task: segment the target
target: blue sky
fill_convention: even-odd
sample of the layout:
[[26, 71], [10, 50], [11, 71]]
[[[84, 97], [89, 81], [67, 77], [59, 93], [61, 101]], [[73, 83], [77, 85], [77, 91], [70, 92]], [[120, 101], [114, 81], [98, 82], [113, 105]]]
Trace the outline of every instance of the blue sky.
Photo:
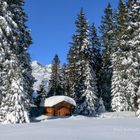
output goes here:
[[75, 25], [74, 23], [77, 16], [82, 6], [84, 8], [85, 14], [88, 19], [90, 24], [94, 22], [97, 28], [99, 27], [101, 19], [104, 13], [104, 9], [107, 5], [109, 1], [110, 2], [113, 8], [117, 8], [118, 2], [120, 0], [26, 0], [25, 9], [28, 16], [28, 20], [27, 24], [30, 29], [31, 29], [32, 33], [33, 43], [30, 48], [29, 50], [32, 60], [36, 60], [42, 64], [50, 64], [55, 54], [58, 54], [60, 59], [61, 63], [65, 63], [67, 59], [67, 53], [69, 49], [69, 43], [71, 42], [71, 38], [72, 36], [75, 32]]

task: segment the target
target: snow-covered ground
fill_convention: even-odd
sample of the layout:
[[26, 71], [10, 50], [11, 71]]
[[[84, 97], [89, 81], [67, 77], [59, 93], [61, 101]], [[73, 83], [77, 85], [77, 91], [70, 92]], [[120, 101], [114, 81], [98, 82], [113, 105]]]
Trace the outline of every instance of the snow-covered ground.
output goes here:
[[43, 116], [37, 118], [45, 121], [33, 123], [28, 124], [6, 125], [0, 125], [0, 140], [139, 140], [140, 138], [140, 119], [135, 117], [134, 113], [122, 112], [124, 113], [105, 113], [101, 115], [102, 116], [96, 118], [80, 116], [74, 116], [67, 118], [47, 118], [47, 119]]

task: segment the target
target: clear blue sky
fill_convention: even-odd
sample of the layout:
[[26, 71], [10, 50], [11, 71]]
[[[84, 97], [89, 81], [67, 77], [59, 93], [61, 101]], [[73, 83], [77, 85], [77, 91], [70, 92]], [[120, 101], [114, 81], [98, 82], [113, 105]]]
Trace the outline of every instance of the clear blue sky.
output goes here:
[[101, 18], [102, 17], [104, 12], [104, 9], [107, 5], [109, 1], [114, 9], [115, 8], [116, 8], [119, 0], [26, 0], [25, 8], [26, 12], [28, 15], [28, 20], [27, 24], [30, 29], [31, 29], [32, 33], [33, 43], [31, 46], [29, 51], [31, 56], [32, 60], [36, 60], [42, 64], [49, 64], [51, 63], [53, 58], [56, 53], [58, 54], [61, 62], [62, 63], [66, 62], [67, 54], [67, 53], [69, 49], [69, 42], [71, 42], [71, 38], [75, 31], [75, 25], [74, 23], [78, 13], [79, 13], [81, 7], [83, 7], [87, 18], [88, 18], [90, 25], [93, 21], [98, 29], [100, 24]]

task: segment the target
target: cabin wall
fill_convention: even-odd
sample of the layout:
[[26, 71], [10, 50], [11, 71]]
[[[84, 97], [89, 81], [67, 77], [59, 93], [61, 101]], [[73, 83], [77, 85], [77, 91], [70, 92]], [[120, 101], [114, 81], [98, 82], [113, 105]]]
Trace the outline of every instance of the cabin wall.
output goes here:
[[71, 116], [71, 108], [63, 107], [55, 111], [55, 116]]
[[45, 115], [50, 116], [54, 116], [55, 115], [55, 111], [53, 107], [45, 107], [44, 112]]
[[72, 111], [73, 105], [70, 104], [64, 101], [52, 107], [45, 107], [44, 112], [45, 115], [50, 116], [71, 116], [72, 115]]

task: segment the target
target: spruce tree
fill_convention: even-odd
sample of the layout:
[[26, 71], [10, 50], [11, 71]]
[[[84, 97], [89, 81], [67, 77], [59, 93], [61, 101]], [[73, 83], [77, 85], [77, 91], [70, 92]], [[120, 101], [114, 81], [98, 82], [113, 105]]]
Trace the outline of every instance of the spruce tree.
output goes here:
[[116, 35], [115, 50], [112, 55], [112, 65], [113, 69], [112, 86], [112, 109], [115, 111], [125, 111], [132, 110], [132, 106], [130, 100], [131, 96], [131, 92], [134, 92], [134, 84], [131, 82], [133, 73], [132, 74], [133, 68], [132, 67], [133, 59], [132, 52], [131, 48], [126, 45], [127, 41], [127, 37], [128, 35], [126, 31], [127, 31], [128, 25], [128, 9], [127, 7], [122, 0], [120, 0], [116, 19], [117, 17]]
[[98, 102], [97, 93], [96, 76], [96, 75], [91, 66], [89, 63], [89, 60], [85, 62], [85, 66], [83, 70], [82, 68], [82, 73], [79, 78], [79, 82], [78, 80], [76, 87], [75, 88], [75, 95], [77, 100], [76, 101], [77, 104], [76, 113], [83, 115], [94, 116], [96, 116], [97, 106], [97, 100]]
[[40, 106], [40, 102], [46, 98], [47, 97], [46, 86], [45, 82], [43, 79], [42, 81], [37, 92], [38, 96], [34, 99], [35, 106], [36, 104], [39, 109]]
[[76, 80], [78, 77], [78, 68], [76, 64], [78, 60], [78, 55], [76, 55], [77, 53], [77, 49], [78, 51], [77, 46], [77, 42], [74, 37], [74, 34], [73, 36], [73, 43], [71, 43], [71, 46], [68, 53], [68, 79], [69, 83], [68, 84], [69, 90], [68, 95], [73, 98], [74, 96], [74, 85], [76, 84]]
[[65, 64], [63, 64], [61, 72], [62, 81], [63, 95], [69, 96], [69, 83], [68, 70], [68, 66]]
[[93, 54], [90, 52], [92, 52], [89, 35], [89, 25], [85, 17], [85, 15], [83, 11], [83, 9], [81, 9], [80, 13], [77, 18], [75, 23], [76, 25], [76, 32], [73, 36], [73, 42], [68, 55], [68, 67], [70, 86], [70, 95], [75, 99], [77, 104], [76, 113], [84, 115], [88, 115], [93, 116], [96, 114], [97, 89], [96, 76], [94, 69], [93, 71], [92, 62]]
[[72, 39], [73, 43], [72, 41], [68, 55], [68, 63], [69, 71], [68, 69], [70, 85], [69, 88], [70, 86], [70, 96], [74, 97], [73, 96], [74, 92], [74, 85], [77, 83], [75, 83], [78, 77], [79, 72], [78, 72], [80, 68], [78, 68], [80, 58], [81, 60], [82, 58], [81, 50], [86, 48], [83, 47], [82, 49], [82, 46], [84, 42], [84, 41], [88, 41], [84, 39], [87, 39], [88, 35], [88, 33], [87, 28], [89, 31], [89, 26], [85, 18], [85, 16], [83, 10], [84, 9], [81, 9], [80, 14], [78, 16], [77, 20], [75, 22], [77, 30], [76, 28], [76, 34], [73, 35]]
[[40, 98], [44, 98], [42, 99], [46, 98], [47, 94], [46, 96], [46, 84], [44, 80], [42, 80], [41, 85], [39, 87], [38, 94], [42, 97]]
[[110, 4], [110, 2], [106, 8], [105, 7], [104, 16], [102, 18], [101, 22], [101, 26], [99, 27], [101, 35], [101, 39], [102, 51], [102, 69], [100, 71], [101, 78], [100, 79], [101, 83], [100, 81], [101, 88], [100, 86], [100, 92], [106, 108], [106, 110], [110, 110], [111, 106], [111, 80], [112, 76], [111, 59], [111, 54], [113, 49], [113, 45], [112, 45], [114, 38], [113, 40], [114, 32], [114, 16], [112, 8]]
[[2, 97], [0, 105], [1, 110], [0, 115], [0, 120], [5, 123], [22, 123], [29, 122], [30, 102], [32, 91], [33, 78], [31, 75], [30, 59], [29, 55], [27, 51], [29, 46], [31, 43], [31, 37], [29, 32], [25, 24], [26, 20], [26, 15], [24, 12], [23, 8], [24, 2], [23, 0], [18, 0], [20, 1], [14, 0], [11, 1], [7, 0], [3, 0], [5, 1], [0, 1], [0, 8], [2, 15], [1, 13], [0, 20], [0, 29], [1, 35], [0, 40], [1, 56], [1, 69], [0, 67], [1, 73], [1, 85], [0, 89]]
[[99, 96], [101, 96], [101, 76], [100, 72], [101, 74], [102, 61], [101, 52], [100, 54], [101, 48], [101, 44], [98, 36], [97, 35], [97, 31], [95, 27], [94, 22], [90, 28], [89, 36], [90, 42], [91, 47], [90, 48], [88, 52], [91, 53], [86, 56], [89, 57], [89, 56], [92, 57], [88, 59], [90, 59], [90, 62], [95, 72], [97, 81], [98, 95]]
[[94, 67], [94, 69], [96, 72], [97, 74], [101, 68], [101, 61], [102, 63], [100, 51], [101, 51], [101, 44], [98, 36], [97, 35], [97, 31], [95, 27], [94, 22], [90, 28], [89, 33], [90, 47], [88, 48], [92, 50], [91, 51], [90, 53], [94, 54], [93, 55], [89, 54], [89, 56], [92, 56], [91, 60], [92, 58], [92, 63]]
[[140, 1], [136, 0], [128, 0], [128, 27], [126, 33], [127, 31], [127, 37], [124, 39], [128, 41], [127, 42], [126, 44], [127, 48], [130, 48], [130, 51], [131, 55], [129, 56], [132, 60], [131, 67], [131, 71], [129, 73], [129, 80], [131, 83], [128, 86], [130, 87], [126, 90], [129, 90], [131, 98], [130, 97], [130, 102], [133, 110], [135, 111], [138, 110], [137, 115], [139, 115], [140, 116], [140, 82]]
[[63, 95], [64, 91], [63, 93], [62, 79], [61, 75], [60, 62], [58, 55], [56, 54], [53, 60], [52, 66], [51, 70], [52, 68], [52, 71], [49, 83], [49, 91], [47, 95], [47, 96], [51, 97], [49, 96], [62, 95]]

